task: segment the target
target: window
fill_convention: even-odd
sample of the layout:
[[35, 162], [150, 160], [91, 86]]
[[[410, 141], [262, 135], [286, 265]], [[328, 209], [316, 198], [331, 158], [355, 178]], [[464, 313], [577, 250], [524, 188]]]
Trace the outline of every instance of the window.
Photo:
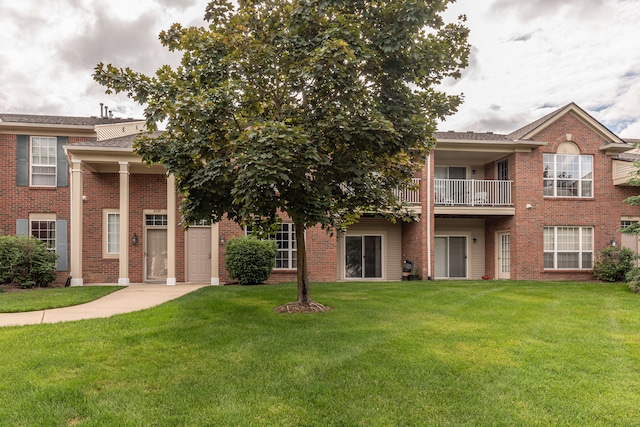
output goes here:
[[53, 220], [39, 219], [35, 219], [30, 221], [30, 234], [45, 243], [49, 251], [55, 251], [56, 247], [56, 223], [55, 219]]
[[57, 138], [53, 137], [31, 137], [31, 149], [30, 181], [32, 186], [40, 186], [55, 187], [57, 176], [56, 166], [57, 162]]
[[58, 256], [56, 263], [56, 271], [68, 271], [67, 220], [56, 218], [56, 214], [48, 213], [31, 213], [28, 218], [16, 219], [16, 235], [33, 236], [44, 242], [50, 251], [54, 251]]
[[544, 269], [591, 269], [593, 266], [593, 227], [566, 227], [544, 227]]
[[[297, 268], [297, 248], [295, 238], [295, 226], [291, 223], [279, 223], [279, 229], [275, 234], [267, 236], [271, 239], [275, 239], [278, 247], [278, 251], [276, 255], [275, 266], [276, 269], [293, 269]], [[252, 234], [252, 227], [249, 225], [246, 229], [247, 234]]]
[[118, 255], [120, 252], [120, 217], [118, 212], [105, 212], [106, 220], [106, 255]]
[[509, 159], [505, 159], [500, 161], [499, 160], [496, 164], [497, 172], [497, 179], [505, 181], [509, 179], [508, 160]]
[[168, 222], [168, 215], [164, 214], [149, 214], [145, 215], [145, 225], [150, 226], [167, 226]]
[[593, 197], [593, 156], [587, 155], [565, 154], [543, 154], [543, 164], [544, 196], [549, 197]]

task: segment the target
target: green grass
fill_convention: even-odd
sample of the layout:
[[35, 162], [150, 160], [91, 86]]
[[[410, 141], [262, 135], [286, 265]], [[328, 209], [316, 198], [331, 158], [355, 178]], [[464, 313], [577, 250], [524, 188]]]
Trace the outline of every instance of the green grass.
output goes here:
[[640, 417], [640, 297], [619, 284], [504, 282], [422, 282], [312, 284], [312, 298], [335, 309], [325, 314], [276, 314], [273, 307], [292, 300], [296, 294], [295, 285], [207, 287], [153, 309], [102, 319], [58, 324], [0, 328], [0, 397], [0, 424], [15, 426], [205, 426], [636, 426]]
[[109, 294], [123, 288], [120, 286], [85, 286], [81, 287], [51, 288], [40, 288], [17, 292], [6, 292], [0, 293], [0, 313], [12, 313], [50, 309], [71, 306], [89, 302]]

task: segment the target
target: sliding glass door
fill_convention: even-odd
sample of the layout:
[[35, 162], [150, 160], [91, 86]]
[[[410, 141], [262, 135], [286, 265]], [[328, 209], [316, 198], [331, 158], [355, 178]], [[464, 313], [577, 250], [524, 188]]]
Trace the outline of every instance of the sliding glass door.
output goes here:
[[363, 235], [365, 236], [346, 236], [345, 241], [345, 278], [382, 278], [382, 236], [369, 235], [371, 236]]
[[435, 237], [435, 278], [467, 278], [467, 236], [442, 236], [440, 237]]

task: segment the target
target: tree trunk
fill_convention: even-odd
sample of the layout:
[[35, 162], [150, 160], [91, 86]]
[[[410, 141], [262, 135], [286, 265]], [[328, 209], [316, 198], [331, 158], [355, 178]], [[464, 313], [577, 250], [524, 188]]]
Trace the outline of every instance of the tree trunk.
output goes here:
[[307, 305], [312, 302], [310, 297], [307, 267], [306, 247], [305, 236], [305, 228], [302, 222], [294, 219], [295, 234], [297, 253], [297, 272], [298, 294], [298, 303]]

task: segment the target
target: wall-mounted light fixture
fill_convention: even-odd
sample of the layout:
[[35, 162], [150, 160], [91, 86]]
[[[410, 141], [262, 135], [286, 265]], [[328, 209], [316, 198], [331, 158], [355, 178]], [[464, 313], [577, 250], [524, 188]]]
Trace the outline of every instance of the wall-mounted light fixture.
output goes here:
[[225, 237], [224, 235], [220, 235], [220, 244], [223, 245], [225, 244]]
[[476, 244], [478, 240], [477, 237], [473, 237], [472, 240], [474, 244]]
[[616, 247], [617, 246], [617, 242], [616, 242], [615, 238], [613, 238], [610, 240], [610, 244], [612, 247]]
[[530, 204], [526, 204], [526, 209], [531, 209], [533, 206]]
[[133, 246], [137, 246], [139, 242], [139, 239], [136, 233], [135, 232], [131, 239], [131, 245]]

